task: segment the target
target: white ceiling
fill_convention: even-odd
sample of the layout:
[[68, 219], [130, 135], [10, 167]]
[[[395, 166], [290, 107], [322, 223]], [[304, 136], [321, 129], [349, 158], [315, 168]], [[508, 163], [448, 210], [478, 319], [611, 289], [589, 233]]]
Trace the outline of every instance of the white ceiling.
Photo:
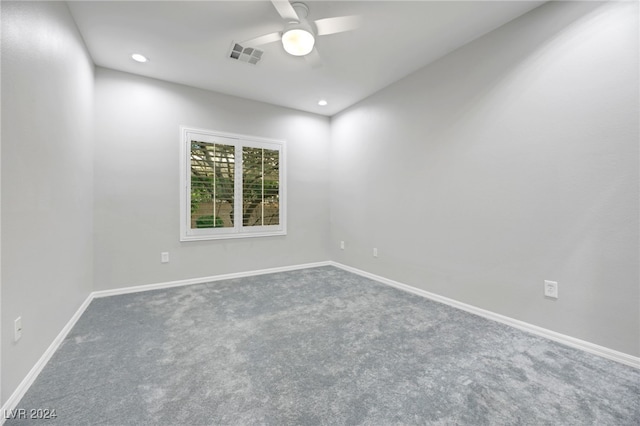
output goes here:
[[[262, 46], [265, 55], [256, 66], [228, 58], [232, 41], [243, 41], [264, 34], [282, 30], [284, 23], [270, 1], [70, 1], [69, 7], [95, 63], [100, 66], [296, 109], [331, 116], [457, 48], [540, 5], [544, 1], [324, 1], [304, 0], [310, 9], [309, 20], [348, 15], [362, 15], [364, 24], [356, 31], [318, 37], [316, 46], [323, 60], [323, 67], [313, 69], [304, 59], [286, 54], [279, 42]], [[135, 63], [129, 56], [133, 53], [142, 53], [150, 59], [146, 64]], [[321, 97], [330, 103], [324, 107], [316, 105]]]

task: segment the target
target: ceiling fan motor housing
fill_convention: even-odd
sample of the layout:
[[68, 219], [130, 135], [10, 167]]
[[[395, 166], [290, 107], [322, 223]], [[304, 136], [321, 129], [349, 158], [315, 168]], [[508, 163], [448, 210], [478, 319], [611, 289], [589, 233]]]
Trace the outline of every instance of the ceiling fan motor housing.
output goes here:
[[299, 2], [295, 2], [291, 4], [291, 5], [297, 14], [300, 20], [306, 20], [307, 17], [309, 12], [309, 8], [306, 4]]

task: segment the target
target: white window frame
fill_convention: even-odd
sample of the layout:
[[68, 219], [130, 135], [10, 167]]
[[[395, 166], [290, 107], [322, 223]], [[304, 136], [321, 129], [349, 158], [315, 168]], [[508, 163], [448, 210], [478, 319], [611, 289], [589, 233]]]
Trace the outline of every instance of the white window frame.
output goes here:
[[[180, 168], [180, 241], [195, 241], [255, 237], [286, 235], [286, 145], [285, 141], [188, 127], [180, 125], [181, 141]], [[191, 228], [191, 140], [197, 140], [202, 142], [217, 143], [234, 146], [236, 162], [234, 169], [234, 227], [218, 228], [203, 228], [195, 229]], [[279, 151], [279, 225], [255, 226], [244, 226], [242, 214], [243, 210], [242, 185], [243, 172], [242, 167], [242, 151], [243, 147], [261, 148]]]

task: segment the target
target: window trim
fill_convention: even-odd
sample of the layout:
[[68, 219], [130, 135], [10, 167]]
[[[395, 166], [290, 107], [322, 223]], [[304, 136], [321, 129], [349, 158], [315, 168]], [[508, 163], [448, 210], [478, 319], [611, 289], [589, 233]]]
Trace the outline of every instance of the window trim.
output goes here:
[[[253, 136], [229, 133], [184, 126], [180, 126], [180, 241], [195, 241], [287, 235], [286, 216], [286, 142], [282, 140], [271, 139]], [[242, 212], [242, 180], [243, 176], [242, 161], [236, 164], [234, 171], [234, 227], [220, 228], [209, 228], [191, 229], [191, 143], [195, 135], [201, 142], [219, 142], [225, 144], [233, 144], [235, 148], [235, 158], [242, 158], [242, 147], [273, 149], [279, 150], [279, 225], [257, 226], [246, 227], [243, 223]]]

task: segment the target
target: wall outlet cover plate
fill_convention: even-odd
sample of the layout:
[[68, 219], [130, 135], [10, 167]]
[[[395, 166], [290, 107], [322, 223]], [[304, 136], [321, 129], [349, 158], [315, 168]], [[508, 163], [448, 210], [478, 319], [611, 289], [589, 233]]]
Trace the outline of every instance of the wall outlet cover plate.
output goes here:
[[544, 295], [545, 297], [557, 299], [558, 297], [558, 283], [554, 281], [545, 280], [544, 283]]

